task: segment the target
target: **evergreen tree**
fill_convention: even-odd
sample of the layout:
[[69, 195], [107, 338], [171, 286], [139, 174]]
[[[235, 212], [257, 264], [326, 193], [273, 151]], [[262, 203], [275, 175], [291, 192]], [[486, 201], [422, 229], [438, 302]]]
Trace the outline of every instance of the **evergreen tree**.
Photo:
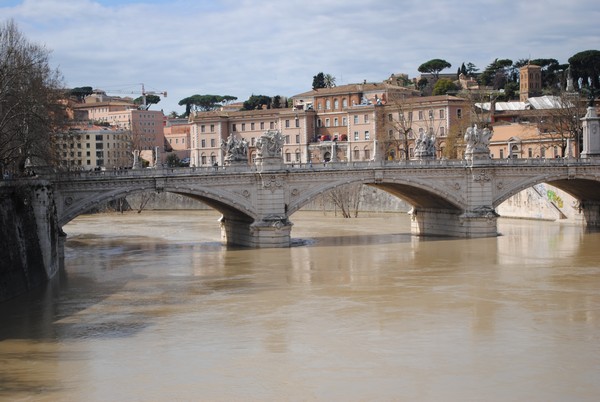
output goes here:
[[313, 76], [313, 81], [312, 86], [313, 90], [322, 88], [326, 88], [326, 86], [325, 77], [323, 72], [319, 72], [317, 75]]

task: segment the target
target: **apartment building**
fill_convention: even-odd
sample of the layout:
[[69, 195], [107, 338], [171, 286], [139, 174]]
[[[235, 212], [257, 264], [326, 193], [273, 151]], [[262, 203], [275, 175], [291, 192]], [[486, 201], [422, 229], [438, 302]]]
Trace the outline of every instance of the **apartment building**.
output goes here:
[[576, 149], [575, 141], [563, 141], [562, 137], [559, 133], [545, 132], [535, 123], [522, 122], [524, 123], [499, 123], [493, 127], [493, 135], [489, 145], [491, 158], [498, 159], [502, 159], [511, 158], [515, 159], [528, 158], [559, 158], [563, 156], [563, 151], [562, 147], [567, 147], [564, 151], [566, 156], [573, 157], [578, 155]]
[[68, 170], [118, 169], [125, 168], [130, 168], [132, 164], [131, 141], [131, 132], [120, 128], [94, 125], [90, 123], [71, 127], [67, 130], [55, 136], [57, 154], [61, 167]]
[[204, 166], [218, 164], [222, 164], [225, 156], [221, 147], [222, 142], [232, 135], [239, 139], [245, 138], [249, 145], [249, 163], [254, 161], [256, 151], [255, 147], [256, 142], [265, 131], [276, 129], [280, 130], [285, 139], [283, 150], [284, 159], [289, 163], [307, 161], [307, 135], [314, 133], [314, 111], [310, 110], [276, 109], [266, 109], [262, 110], [242, 111], [221, 111], [199, 112], [190, 115], [190, 157], [192, 166]]
[[190, 155], [190, 134], [192, 125], [189, 123], [188, 119], [177, 118], [177, 119], [165, 119], [164, 133], [165, 141], [168, 145], [167, 150], [176, 154], [180, 160], [187, 159]]
[[[464, 99], [449, 96], [419, 97], [415, 90], [383, 82], [376, 83], [351, 84], [338, 87], [318, 89], [292, 96], [292, 108], [245, 111], [216, 111], [195, 113], [190, 118], [191, 128], [190, 132], [191, 164], [195, 166], [222, 164], [225, 157], [220, 144], [232, 134], [239, 139], [244, 138], [249, 144], [249, 164], [254, 158], [256, 141], [267, 129], [279, 129], [284, 137], [283, 156], [285, 163], [320, 163], [334, 161], [367, 161], [377, 159], [400, 159], [414, 155], [414, 141], [420, 135], [435, 135], [441, 157], [451, 127], [464, 122], [464, 130], [468, 125], [468, 118], [461, 119], [469, 109]], [[401, 141], [405, 132], [408, 138]]]
[[[73, 105], [74, 112], [80, 119], [89, 121], [93, 123], [104, 123], [122, 130], [127, 130], [131, 132], [132, 148], [140, 150], [140, 156], [152, 165], [156, 163], [164, 163], [165, 158], [164, 151], [164, 116], [162, 111], [140, 110], [131, 102], [120, 100], [114, 100], [104, 97], [100, 97], [96, 94], [91, 96], [94, 100], [84, 103]], [[156, 159], [158, 154], [158, 162]]]
[[450, 157], [455, 158], [462, 154], [461, 150], [453, 149], [451, 153], [449, 147], [457, 147], [465, 131], [471, 124], [470, 105], [466, 99], [448, 95], [438, 95], [440, 96], [414, 97], [405, 99], [385, 105], [378, 117], [379, 126], [376, 128], [379, 145], [383, 157], [388, 160], [413, 158], [416, 139], [423, 137], [434, 137], [436, 146], [436, 158]]

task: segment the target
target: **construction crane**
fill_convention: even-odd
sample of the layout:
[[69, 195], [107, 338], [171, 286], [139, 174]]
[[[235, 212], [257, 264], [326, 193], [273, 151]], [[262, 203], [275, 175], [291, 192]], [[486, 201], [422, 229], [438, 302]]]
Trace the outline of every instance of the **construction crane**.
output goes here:
[[167, 96], [167, 91], [146, 91], [143, 83], [141, 83], [141, 92], [137, 91], [112, 90], [104, 91], [108, 93], [131, 94], [142, 95], [142, 103], [139, 108], [143, 110], [148, 110], [149, 106], [146, 100], [147, 95], [160, 95], [166, 98]]

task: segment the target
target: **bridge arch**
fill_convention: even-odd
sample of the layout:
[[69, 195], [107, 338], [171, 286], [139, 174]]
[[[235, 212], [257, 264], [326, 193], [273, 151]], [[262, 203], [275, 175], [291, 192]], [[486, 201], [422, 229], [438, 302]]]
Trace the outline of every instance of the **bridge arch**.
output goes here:
[[360, 177], [360, 175], [356, 175], [339, 180], [324, 183], [318, 186], [312, 186], [302, 193], [300, 197], [288, 205], [288, 215], [292, 214], [314, 200], [318, 196], [345, 185], [354, 184], [362, 184], [374, 187], [380, 189], [406, 201], [414, 207], [425, 209], [438, 209], [460, 211], [466, 208], [466, 202], [458, 192], [449, 192], [448, 189], [426, 180], [418, 180], [409, 177], [405, 178], [390, 178], [382, 179], [374, 177], [371, 173], [370, 177]]
[[558, 173], [539, 175], [532, 177], [525, 178], [504, 189], [497, 194], [493, 201], [493, 207], [496, 208], [511, 197], [524, 190], [539, 184], [545, 183], [551, 185], [564, 191], [581, 201], [587, 201], [600, 202], [600, 178], [595, 175], [582, 173], [578, 174], [576, 178], [567, 173]]
[[[225, 219], [232, 219], [239, 221], [251, 223], [256, 219], [256, 213], [253, 206], [248, 200], [241, 196], [215, 188], [193, 188], [183, 189], [179, 187], [164, 186], [159, 192], [168, 192], [185, 196], [199, 201], [220, 212]], [[78, 216], [87, 212], [98, 206], [110, 201], [134, 194], [158, 190], [152, 186], [141, 185], [136, 187], [119, 187], [110, 191], [100, 192], [93, 192], [82, 198], [70, 204], [59, 216], [59, 224], [63, 226]], [[65, 200], [73, 198], [67, 196]]]

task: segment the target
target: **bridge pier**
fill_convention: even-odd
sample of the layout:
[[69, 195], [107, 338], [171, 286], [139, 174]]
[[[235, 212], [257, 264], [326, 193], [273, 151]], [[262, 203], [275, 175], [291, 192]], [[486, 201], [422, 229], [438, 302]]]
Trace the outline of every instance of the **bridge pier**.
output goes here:
[[600, 227], [600, 201], [595, 201], [586, 200], [581, 202], [582, 211], [587, 227]]
[[232, 245], [257, 248], [278, 248], [289, 247], [291, 243], [291, 233], [292, 223], [284, 216], [269, 216], [260, 221], [250, 222], [233, 218], [227, 218], [224, 216], [220, 219], [221, 229], [221, 239], [228, 245]]
[[482, 207], [471, 211], [467, 211], [440, 209], [421, 209], [414, 208], [410, 211], [411, 219], [411, 234], [421, 236], [439, 236], [471, 238], [493, 237], [497, 236], [497, 221], [498, 215], [492, 208]]

